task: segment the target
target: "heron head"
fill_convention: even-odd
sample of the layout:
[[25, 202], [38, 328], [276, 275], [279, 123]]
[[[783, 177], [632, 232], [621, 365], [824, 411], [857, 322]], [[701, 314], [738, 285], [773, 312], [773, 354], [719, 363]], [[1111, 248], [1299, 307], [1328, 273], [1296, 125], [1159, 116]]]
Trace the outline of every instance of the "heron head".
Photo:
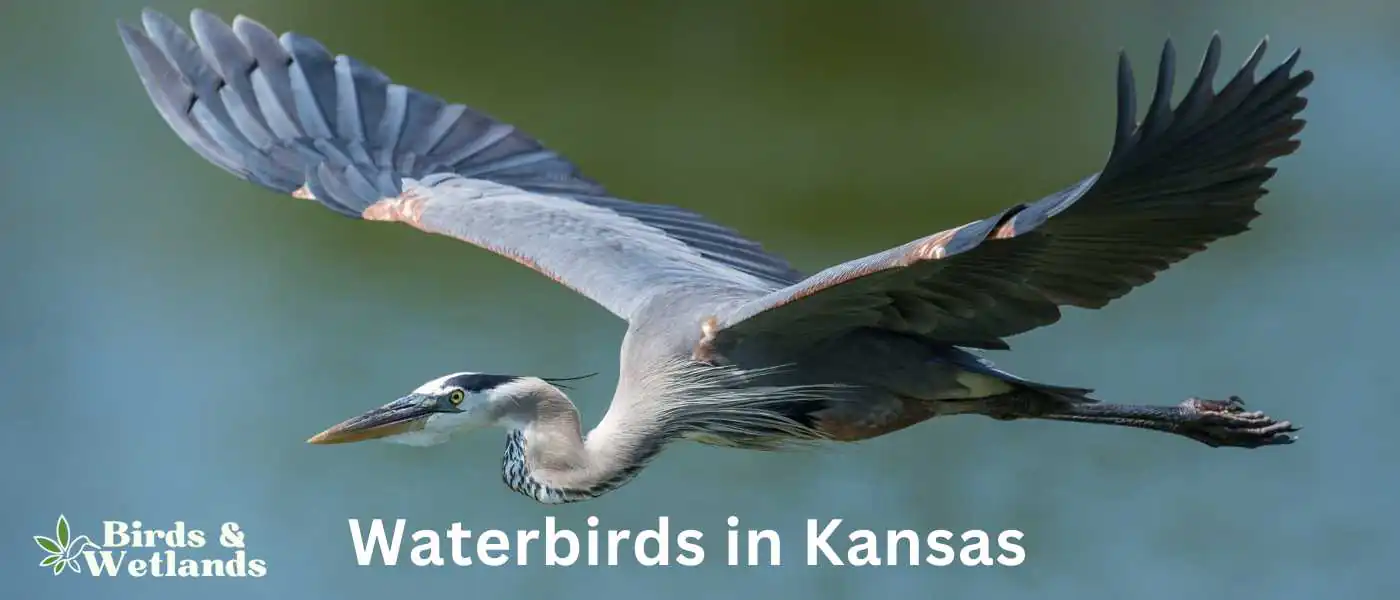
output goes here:
[[377, 439], [415, 446], [429, 446], [445, 442], [454, 432], [493, 425], [500, 416], [500, 405], [509, 403], [511, 397], [509, 384], [527, 379], [516, 376], [463, 372], [448, 375], [429, 381], [403, 397], [340, 423], [308, 439], [311, 444], [335, 444]]

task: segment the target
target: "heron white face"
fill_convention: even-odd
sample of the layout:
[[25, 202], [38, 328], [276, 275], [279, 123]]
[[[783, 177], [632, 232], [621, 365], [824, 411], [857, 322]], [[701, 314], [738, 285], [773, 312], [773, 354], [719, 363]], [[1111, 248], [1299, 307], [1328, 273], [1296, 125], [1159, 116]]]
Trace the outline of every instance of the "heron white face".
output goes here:
[[415, 446], [430, 446], [445, 442], [453, 433], [492, 425], [496, 421], [492, 403], [496, 400], [495, 389], [520, 378], [514, 376], [461, 372], [443, 376], [425, 383], [406, 396], [334, 426], [307, 440], [311, 444], [346, 443], [374, 439]]

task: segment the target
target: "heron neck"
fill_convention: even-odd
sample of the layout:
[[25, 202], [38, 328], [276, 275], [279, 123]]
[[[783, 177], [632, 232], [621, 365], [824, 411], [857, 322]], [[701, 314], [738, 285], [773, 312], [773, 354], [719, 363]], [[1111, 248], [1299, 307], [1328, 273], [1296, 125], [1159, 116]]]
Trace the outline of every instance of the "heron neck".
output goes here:
[[595, 430], [586, 442], [582, 434], [579, 414], [574, 404], [556, 388], [544, 383], [512, 403], [516, 413], [505, 421], [509, 424], [502, 468], [503, 481], [511, 489], [543, 503], [554, 504], [574, 502], [597, 497], [624, 485], [633, 478], [646, 462], [645, 457], [638, 457], [623, 440], [602, 440]]

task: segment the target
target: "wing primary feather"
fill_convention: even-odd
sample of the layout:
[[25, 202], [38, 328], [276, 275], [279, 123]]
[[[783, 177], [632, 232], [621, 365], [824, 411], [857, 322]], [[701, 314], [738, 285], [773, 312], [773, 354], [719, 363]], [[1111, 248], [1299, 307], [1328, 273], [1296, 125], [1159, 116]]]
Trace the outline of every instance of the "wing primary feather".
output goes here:
[[249, 75], [261, 111], [271, 131], [284, 140], [299, 139], [306, 135], [296, 117], [295, 103], [288, 70], [292, 61], [291, 57], [278, 41], [278, 37], [261, 23], [240, 15], [233, 20], [232, 29], [248, 50], [254, 62], [253, 70]]
[[404, 85], [390, 84], [385, 87], [385, 101], [383, 115], [370, 137], [372, 148], [378, 148], [374, 161], [377, 166], [386, 169], [396, 169], [394, 158], [398, 152], [398, 147], [408, 112], [409, 90]]
[[448, 136], [457, 129], [459, 121], [465, 118], [468, 110], [466, 106], [461, 104], [453, 104], [442, 108], [431, 125], [421, 136], [417, 136], [415, 145], [407, 146], [409, 150], [424, 156], [434, 155], [445, 142]]
[[222, 78], [221, 99], [241, 132], [255, 148], [265, 152], [274, 145], [274, 137], [266, 121], [248, 75], [257, 65], [245, 46], [229, 26], [216, 16], [200, 8], [191, 12], [191, 30], [197, 43], [207, 60], [218, 71]]
[[1209, 106], [1215, 95], [1214, 90], [1214, 80], [1218, 70], [1221, 52], [1221, 38], [1217, 32], [1212, 36], [1196, 77], [1177, 109], [1177, 122], [1192, 122], [1199, 118]]
[[[379, 124], [384, 117], [388, 100], [388, 87], [392, 82], [387, 76], [377, 69], [352, 57], [342, 55], [345, 63], [349, 64], [349, 74], [353, 82], [357, 110], [350, 121], [358, 123], [361, 139], [372, 145], [382, 144], [383, 140], [374, 137]], [[339, 57], [338, 63], [342, 61]]]
[[1130, 62], [1126, 52], [1120, 52], [1118, 67], [1117, 121], [1114, 144], [1110, 152], [1109, 166], [1103, 170], [1108, 171], [1114, 165], [1115, 161], [1128, 154], [1129, 149], [1134, 147], [1136, 127], [1136, 97], [1135, 82]]
[[552, 160], [557, 158], [557, 154], [548, 150], [538, 150], [533, 152], [518, 154], [491, 161], [468, 166], [464, 164], [460, 166], [459, 174], [468, 177], [478, 177], [511, 170]]
[[[440, 99], [408, 87], [402, 87], [405, 91], [405, 105], [404, 114], [398, 126], [395, 145], [397, 154], [416, 163], [417, 157], [425, 156], [429, 148], [438, 140], [431, 137], [439, 120], [447, 109], [447, 105]], [[399, 171], [408, 173], [415, 172], [412, 168], [401, 164]]]
[[359, 104], [359, 94], [356, 89], [357, 79], [352, 72], [352, 66], [348, 57], [344, 55], [340, 55], [335, 58], [336, 104], [336, 113], [335, 125], [338, 136], [341, 140], [363, 142], [365, 138], [364, 127], [361, 117], [362, 113]]
[[1173, 87], [1175, 76], [1175, 49], [1169, 38], [1162, 48], [1156, 83], [1156, 88], [1148, 110], [1147, 115], [1139, 129], [1142, 139], [1156, 139], [1172, 125], [1173, 117], [1171, 103]]
[[[465, 118], [458, 121], [454, 133], [462, 134], [466, 132], [469, 142], [450, 146], [444, 155], [433, 157], [444, 165], [450, 165], [454, 171], [460, 171], [471, 164], [471, 160], [479, 154], [515, 133], [515, 126], [503, 123], [492, 123], [487, 125], [478, 137], [467, 132], [465, 126], [469, 126]], [[479, 115], [472, 114], [472, 121], [480, 120]], [[475, 112], [467, 109], [469, 114]]]
[[159, 114], [184, 142], [199, 155], [220, 168], [237, 173], [237, 165], [189, 115], [188, 110], [196, 100], [188, 82], [153, 41], [142, 32], [124, 23], [118, 23], [118, 29], [139, 76]]
[[326, 49], [316, 40], [290, 32], [280, 36], [279, 42], [293, 59], [289, 67], [289, 81], [297, 117], [308, 137], [315, 139], [328, 139], [334, 137], [328, 117], [334, 108], [336, 84], [334, 73], [334, 60]]

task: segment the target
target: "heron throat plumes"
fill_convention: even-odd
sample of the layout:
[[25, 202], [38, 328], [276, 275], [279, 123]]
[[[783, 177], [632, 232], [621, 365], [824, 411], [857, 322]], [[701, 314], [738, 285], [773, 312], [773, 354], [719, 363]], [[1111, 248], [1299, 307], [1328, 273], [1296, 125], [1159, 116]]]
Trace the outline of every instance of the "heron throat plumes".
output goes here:
[[524, 495], [549, 505], [592, 499], [626, 484], [670, 442], [686, 439], [709, 444], [761, 450], [775, 450], [825, 439], [825, 435], [787, 415], [795, 405], [833, 401], [840, 386], [782, 386], [761, 384], [762, 377], [780, 371], [783, 367], [753, 371], [707, 365], [683, 359], [671, 359], [643, 371], [646, 375], [621, 381], [608, 412], [588, 435], [582, 437], [578, 413], [572, 402], [557, 388], [533, 377], [503, 387], [496, 392], [511, 397], [511, 410], [499, 423], [509, 429], [501, 473], [506, 486]]

